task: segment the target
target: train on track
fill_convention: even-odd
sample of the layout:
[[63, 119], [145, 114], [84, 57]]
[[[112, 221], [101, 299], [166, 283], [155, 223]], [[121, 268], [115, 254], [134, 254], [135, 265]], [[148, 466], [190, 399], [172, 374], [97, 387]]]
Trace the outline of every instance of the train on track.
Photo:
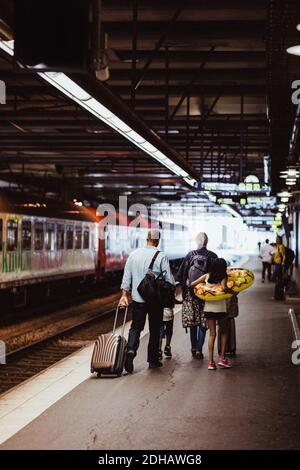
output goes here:
[[[5, 192], [0, 194], [0, 297], [11, 300], [15, 306], [26, 305], [29, 296], [35, 295], [37, 285], [47, 298], [55, 288], [66, 283], [73, 288], [82, 283], [98, 282], [122, 270], [130, 251], [146, 244], [146, 234], [150, 224], [161, 229], [162, 237], [159, 248], [168, 253], [171, 261], [179, 261], [187, 253], [187, 245], [178, 241], [187, 229], [182, 225], [168, 224], [168, 228], [164, 229], [160, 220], [145, 221], [140, 217], [140, 223], [131, 225], [134, 217], [118, 216], [115, 224], [108, 223], [104, 226], [96, 215], [96, 209], [81, 207], [72, 203], [64, 203], [49, 199], [38, 198], [23, 194]], [[98, 236], [104, 227], [105, 237]]]

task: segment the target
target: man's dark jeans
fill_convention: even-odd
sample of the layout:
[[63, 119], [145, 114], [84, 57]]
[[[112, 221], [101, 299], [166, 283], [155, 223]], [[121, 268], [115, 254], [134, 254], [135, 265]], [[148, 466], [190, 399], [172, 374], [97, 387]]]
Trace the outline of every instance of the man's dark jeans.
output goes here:
[[268, 279], [270, 282], [271, 278], [271, 264], [268, 262], [264, 262], [263, 260], [262, 265], [263, 265], [262, 272], [262, 279], [265, 280], [265, 273], [267, 270]]
[[284, 278], [283, 280], [284, 272], [284, 266], [281, 264], [275, 264], [274, 272], [273, 275], [272, 280], [275, 281], [275, 287], [274, 296], [276, 300], [283, 300], [284, 296]]
[[140, 341], [140, 334], [144, 327], [147, 315], [148, 313], [150, 335], [148, 345], [148, 356], [147, 361], [150, 363], [157, 363], [159, 359], [159, 350], [160, 332], [163, 316], [163, 309], [154, 305], [150, 305], [146, 303], [141, 303], [133, 301], [132, 320], [131, 326], [129, 332], [127, 351], [132, 351], [136, 356]]

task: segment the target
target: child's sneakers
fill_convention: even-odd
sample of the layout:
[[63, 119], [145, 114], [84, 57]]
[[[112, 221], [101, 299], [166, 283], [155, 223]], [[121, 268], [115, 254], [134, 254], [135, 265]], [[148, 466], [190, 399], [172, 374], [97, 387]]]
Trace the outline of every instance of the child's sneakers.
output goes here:
[[166, 345], [164, 349], [164, 353], [167, 358], [171, 358], [172, 356], [171, 350], [171, 346], [170, 345]]
[[230, 362], [227, 358], [222, 359], [221, 357], [218, 362], [218, 366], [222, 368], [231, 368], [232, 366]]
[[216, 370], [216, 366], [215, 362], [209, 362], [208, 365], [208, 370]]

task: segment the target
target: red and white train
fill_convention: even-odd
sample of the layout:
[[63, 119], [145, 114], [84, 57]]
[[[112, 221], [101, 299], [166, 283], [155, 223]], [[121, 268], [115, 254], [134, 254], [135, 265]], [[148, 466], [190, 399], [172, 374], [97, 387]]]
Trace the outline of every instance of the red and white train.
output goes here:
[[[144, 224], [128, 228], [129, 219], [121, 225], [118, 220], [115, 225], [108, 224], [104, 240], [99, 239], [99, 220], [96, 216], [95, 210], [53, 200], [40, 199], [23, 194], [11, 194], [7, 192], [0, 194], [0, 293], [18, 300], [19, 304], [25, 304], [28, 293], [33, 286], [42, 285], [49, 287], [58, 282], [76, 282], [100, 280], [109, 274], [122, 270], [129, 254], [132, 250], [145, 244], [148, 226]], [[160, 249], [167, 252], [171, 261], [180, 260], [188, 250], [187, 244], [180, 242], [180, 235], [187, 229], [183, 226], [172, 224], [167, 229], [163, 231]], [[157, 227], [161, 226], [160, 222], [156, 221]], [[179, 236], [174, 237], [175, 231]], [[129, 231], [124, 235], [125, 230]]]

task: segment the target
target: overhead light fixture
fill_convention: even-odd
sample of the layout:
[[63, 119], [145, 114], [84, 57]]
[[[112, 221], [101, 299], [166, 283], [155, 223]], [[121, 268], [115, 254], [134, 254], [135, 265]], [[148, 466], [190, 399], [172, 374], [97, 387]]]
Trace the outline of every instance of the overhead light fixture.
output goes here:
[[281, 197], [281, 202], [283, 203], [287, 203], [289, 201], [289, 197]]
[[291, 47], [290, 46], [287, 50], [287, 53], [293, 55], [300, 56], [300, 45], [296, 45]]
[[169, 130], [158, 130], [157, 133], [159, 134], [163, 134], [174, 135], [179, 134], [179, 130], [177, 129], [171, 129]]
[[234, 209], [230, 206], [226, 204], [221, 204], [221, 207], [228, 211], [229, 213], [235, 217], [243, 219], [241, 218], [243, 218], [240, 213], [239, 213]]
[[287, 170], [284, 170], [280, 172], [280, 177], [283, 178], [295, 179], [299, 177], [299, 170], [297, 168], [289, 167], [288, 166]]
[[287, 178], [286, 183], [289, 187], [290, 186], [296, 185], [296, 180], [288, 179]]
[[[107, 108], [94, 98], [85, 90], [66, 75], [60, 72], [36, 72], [39, 76], [60, 91], [66, 96], [74, 101], [109, 126], [125, 137], [134, 144], [175, 174], [183, 178], [190, 186], [194, 187], [198, 182], [182, 168], [174, 162], [158, 149], [130, 127]], [[0, 48], [13, 57], [14, 54], [14, 41], [4, 41], [0, 39]]]
[[289, 198], [292, 197], [292, 194], [287, 191], [284, 191], [277, 194], [278, 197], [285, 197]]

